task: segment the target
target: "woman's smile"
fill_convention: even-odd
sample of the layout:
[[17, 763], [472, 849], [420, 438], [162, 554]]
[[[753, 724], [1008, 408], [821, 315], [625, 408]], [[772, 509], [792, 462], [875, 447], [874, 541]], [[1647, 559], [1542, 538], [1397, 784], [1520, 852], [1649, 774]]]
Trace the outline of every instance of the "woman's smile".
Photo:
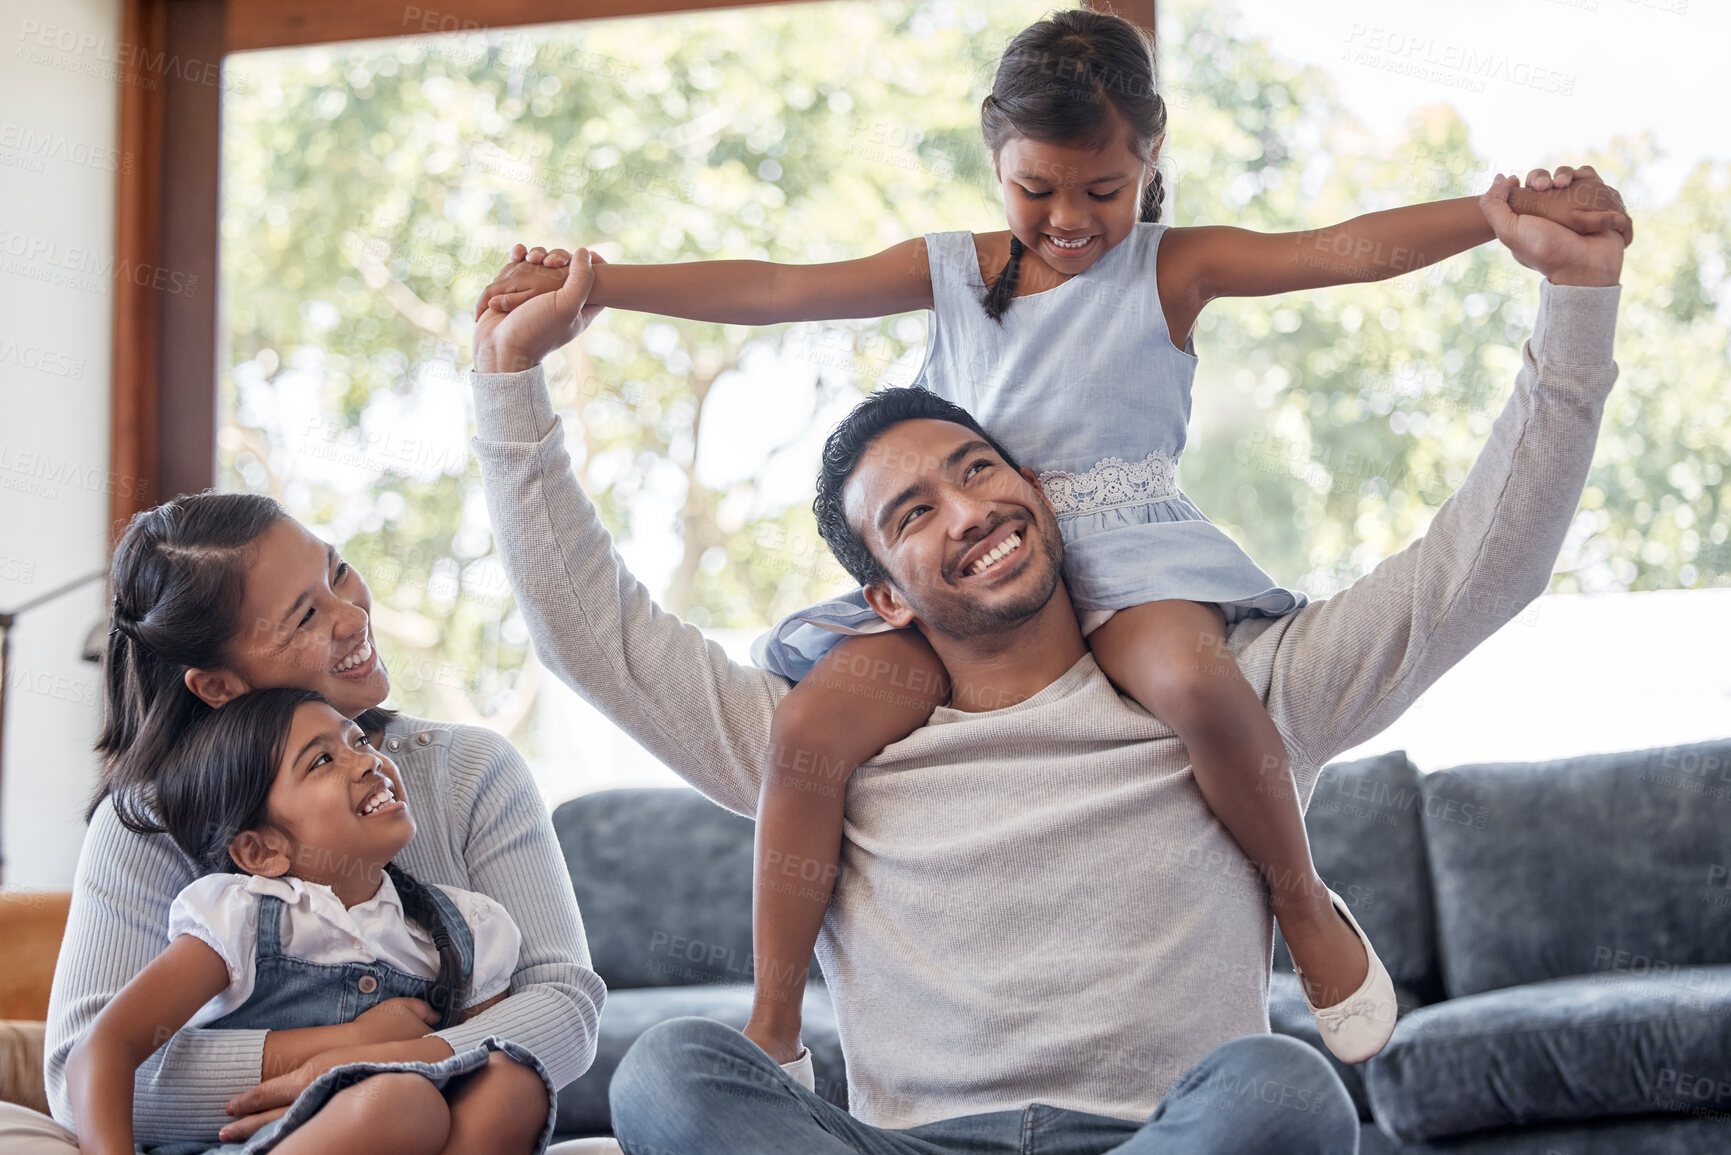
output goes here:
[[370, 676], [377, 666], [377, 653], [372, 641], [370, 623], [368, 630], [360, 643], [331, 668], [330, 673], [336, 676], [358, 681]]

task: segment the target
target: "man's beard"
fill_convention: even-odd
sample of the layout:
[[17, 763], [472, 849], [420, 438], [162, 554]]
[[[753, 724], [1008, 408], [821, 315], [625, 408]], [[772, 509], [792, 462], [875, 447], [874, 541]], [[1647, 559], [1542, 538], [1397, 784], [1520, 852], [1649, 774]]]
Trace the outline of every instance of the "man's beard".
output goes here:
[[903, 597], [928, 629], [946, 638], [962, 641], [1015, 628], [1032, 619], [1048, 604], [1055, 593], [1061, 570], [1062, 546], [1056, 530], [1043, 524], [1034, 524], [1027, 532], [1034, 537], [1045, 564], [1046, 574], [1029, 591], [1011, 601], [989, 605], [948, 588], [932, 592], [903, 588]]

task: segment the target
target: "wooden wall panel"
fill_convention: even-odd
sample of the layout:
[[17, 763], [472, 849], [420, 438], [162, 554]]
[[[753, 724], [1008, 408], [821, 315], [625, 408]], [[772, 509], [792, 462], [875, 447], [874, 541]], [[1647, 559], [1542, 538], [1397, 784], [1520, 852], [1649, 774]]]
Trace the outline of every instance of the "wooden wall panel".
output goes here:
[[[138, 510], [153, 504], [156, 457], [157, 295], [125, 275], [115, 276], [110, 459], [111, 474], [116, 480], [110, 496], [111, 534]], [[159, 219], [163, 180], [161, 157], [162, 114], [160, 85], [128, 82], [125, 76], [119, 87], [119, 151], [133, 163], [121, 165], [117, 179], [115, 265], [119, 271], [154, 264], [159, 247]], [[123, 15], [122, 40], [152, 58], [160, 52], [165, 39], [166, 7], [164, 0], [125, 0]]]
[[1084, 0], [1083, 6], [1093, 9], [1111, 12], [1152, 31], [1155, 27], [1155, 16], [1156, 0]]
[[165, 184], [161, 200], [162, 286], [158, 357], [158, 475], [161, 498], [208, 489], [215, 484], [218, 353], [218, 276], [220, 237], [220, 143], [224, 0], [171, 0], [168, 17], [168, 42], [199, 67], [186, 66], [180, 79], [164, 84], [163, 172]]
[[121, 167], [117, 188], [113, 392], [110, 467], [117, 480], [109, 503], [115, 534], [133, 513], [179, 494], [209, 489], [215, 482], [217, 296], [223, 0], [125, 0], [122, 35], [130, 49], [120, 91], [120, 154], [132, 162]]
[[519, 25], [750, 6], [787, 0], [427, 0], [419, 4], [370, 0], [228, 0], [229, 13], [227, 43], [231, 51], [444, 32], [469, 32]]
[[[111, 443], [110, 466], [117, 481], [109, 505], [116, 535], [133, 513], [178, 494], [201, 491], [216, 483], [215, 451], [220, 187], [221, 61], [227, 52], [359, 39], [780, 3], [788, 0], [438, 0], [420, 5], [374, 0], [123, 0], [123, 39], [132, 53], [132, 67], [119, 86], [120, 154], [132, 160], [118, 174]], [[1152, 29], [1157, 0], [1087, 0]]]

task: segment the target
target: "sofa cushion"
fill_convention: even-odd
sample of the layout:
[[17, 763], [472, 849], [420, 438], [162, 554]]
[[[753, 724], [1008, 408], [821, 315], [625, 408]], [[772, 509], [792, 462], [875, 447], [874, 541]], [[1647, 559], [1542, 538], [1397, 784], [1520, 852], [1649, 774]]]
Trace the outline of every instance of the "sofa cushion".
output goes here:
[[1458, 996], [1573, 975], [1635, 973], [1647, 969], [1731, 963], [1731, 869], [1731, 740], [1696, 745], [1532, 763], [1472, 765], [1424, 777], [1425, 839], [1435, 886], [1439, 950], [1447, 993]]
[[726, 810], [687, 788], [612, 789], [582, 796], [558, 806], [552, 818], [583, 917], [593, 966], [611, 989], [744, 982], [752, 979], [751, 901], [754, 827], [750, 820]]
[[1398, 1144], [1371, 1126], [1361, 1129], [1359, 1155], [1724, 1155], [1731, 1150], [1731, 1120], [1721, 1117], [1643, 1116], [1612, 1120], [1496, 1129], [1432, 1143]]
[[[1322, 768], [1305, 817], [1314, 862], [1323, 880], [1344, 898], [1390, 973], [1403, 1009], [1441, 998], [1429, 870], [1424, 845], [1420, 775], [1402, 750]], [[1288, 971], [1293, 967], [1285, 943], [1277, 937], [1275, 966]]]
[[1274, 1032], [1296, 1038], [1312, 1046], [1329, 1062], [1343, 1082], [1362, 1120], [1367, 1122], [1373, 1118], [1371, 1105], [1363, 1082], [1361, 1065], [1345, 1065], [1328, 1051], [1314, 1018], [1304, 1001], [1299, 981], [1295, 973], [1278, 971], [1271, 975], [1269, 1009], [1270, 1026]]
[[44, 1063], [46, 1022], [39, 1020], [0, 1020], [0, 1102], [17, 1104], [45, 1114], [50, 1111], [46, 1096]]
[[1364, 1081], [1379, 1127], [1404, 1141], [1429, 1140], [1486, 1128], [1643, 1114], [1731, 1112], [1731, 966], [1680, 969], [1661, 976], [1602, 975], [1573, 977], [1457, 998], [1415, 1010], [1400, 1020], [1386, 1049], [1364, 1065]]
[[[710, 985], [610, 991], [601, 1016], [596, 1058], [589, 1071], [559, 1092], [556, 1135], [597, 1135], [611, 1131], [608, 1091], [613, 1074], [632, 1043], [654, 1024], [680, 1016], [702, 1016], [742, 1029], [749, 1017], [753, 988], [742, 984], [714, 984]], [[803, 1021], [802, 1040], [813, 1056], [815, 1089], [820, 1096], [846, 1107], [845, 1075], [832, 1004], [825, 988], [815, 985], [807, 991], [802, 1008]]]

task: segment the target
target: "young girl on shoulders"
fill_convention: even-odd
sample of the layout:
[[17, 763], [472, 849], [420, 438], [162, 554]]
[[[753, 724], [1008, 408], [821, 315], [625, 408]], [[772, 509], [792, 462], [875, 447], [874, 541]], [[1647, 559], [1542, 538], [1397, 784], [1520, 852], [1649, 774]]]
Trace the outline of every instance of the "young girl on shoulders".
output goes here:
[[[1183, 738], [1201, 794], [1266, 880], [1275, 914], [1328, 1047], [1345, 1062], [1362, 1062], [1384, 1046], [1396, 1018], [1393, 984], [1345, 905], [1316, 875], [1281, 733], [1224, 645], [1227, 626], [1243, 617], [1284, 615], [1306, 604], [1305, 595], [1279, 586], [1181, 492], [1175, 478], [1189, 420], [1195, 321], [1210, 301], [1381, 279], [1420, 268], [1494, 238], [1475, 197], [1361, 215], [1323, 233], [1263, 234], [1232, 227], [1171, 227], [1157, 222], [1164, 192], [1156, 163], [1167, 125], [1149, 37], [1126, 20], [1076, 9], [1029, 26], [1007, 46], [980, 119], [1006, 205], [1007, 230], [927, 234], [862, 259], [809, 267], [737, 260], [597, 269], [588, 303], [714, 322], [753, 324], [875, 316], [933, 309], [930, 348], [920, 384], [965, 407], [1022, 464], [1034, 468], [1060, 522], [1066, 584], [1094, 658], [1115, 684]], [[860, 591], [790, 616], [758, 645], [759, 664], [799, 682], [775, 712], [760, 804], [754, 916], [757, 997], [747, 1035], [800, 1076], [809, 1058], [799, 1045], [800, 992], [837, 872], [846, 780], [856, 766], [921, 725], [949, 695], [946, 673], [917, 629], [893, 629], [883, 615], [918, 616], [877, 567], [851, 564]], [[934, 578], [962, 593], [1011, 578], [1028, 559], [1015, 521], [996, 515]], [[506, 309], [563, 281], [534, 267], [565, 265], [570, 254], [517, 251], [528, 258], [494, 281], [476, 308]], [[1611, 215], [1578, 209], [1564, 193], [1524, 193], [1514, 204], [1591, 233]], [[906, 510], [893, 532], [917, 532], [918, 505]], [[1009, 703], [955, 701], [957, 710], [989, 709]]]

